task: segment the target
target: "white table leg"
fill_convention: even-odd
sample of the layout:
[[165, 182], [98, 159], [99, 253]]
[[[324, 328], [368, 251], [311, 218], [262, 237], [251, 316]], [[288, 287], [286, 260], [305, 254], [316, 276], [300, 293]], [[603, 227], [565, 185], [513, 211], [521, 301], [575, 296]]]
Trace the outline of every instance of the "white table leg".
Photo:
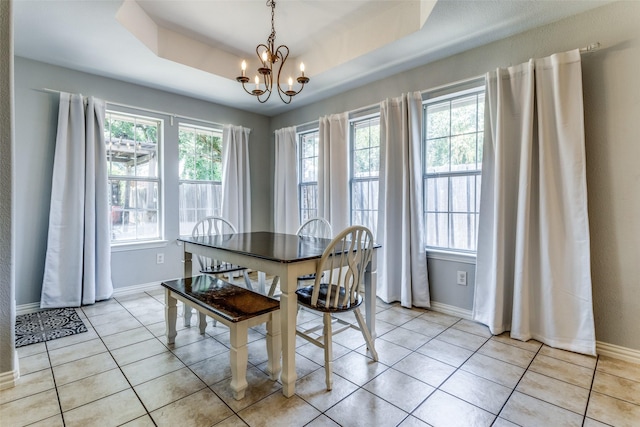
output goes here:
[[271, 319], [266, 323], [267, 335], [266, 339], [268, 356], [267, 371], [273, 381], [277, 380], [281, 370], [281, 363], [280, 363], [282, 347], [281, 326], [280, 311], [271, 313]]
[[230, 364], [232, 373], [231, 388], [233, 393], [234, 399], [239, 400], [243, 399], [248, 385], [246, 378], [248, 355], [247, 343], [248, 339], [248, 323], [243, 321], [230, 326], [230, 342], [231, 346], [230, 353]]
[[165, 313], [166, 335], [168, 344], [175, 344], [175, 338], [177, 334], [176, 330], [177, 308], [177, 300], [171, 295], [171, 291], [165, 288]]
[[[184, 277], [185, 279], [192, 276], [192, 254], [184, 250]], [[183, 303], [183, 325], [188, 328], [191, 324], [191, 318], [192, 312], [192, 308]]]
[[375, 328], [376, 300], [377, 278], [377, 251], [374, 249], [371, 261], [365, 271], [364, 283], [365, 287], [365, 302], [364, 300], [365, 309], [366, 323], [372, 338], [375, 341], [377, 335]]
[[281, 289], [281, 294], [280, 298], [282, 335], [283, 365], [281, 379], [283, 386], [283, 393], [285, 397], [291, 397], [295, 392], [295, 383], [297, 376], [295, 368], [295, 349], [296, 327], [297, 303], [297, 296], [295, 293], [297, 281], [297, 276], [289, 271], [286, 275], [280, 277]]

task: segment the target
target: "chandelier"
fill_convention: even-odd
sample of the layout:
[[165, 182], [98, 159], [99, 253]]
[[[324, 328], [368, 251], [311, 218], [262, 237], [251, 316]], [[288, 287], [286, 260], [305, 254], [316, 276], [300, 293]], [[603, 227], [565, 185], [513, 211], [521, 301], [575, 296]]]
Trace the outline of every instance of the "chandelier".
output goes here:
[[[256, 48], [256, 53], [259, 59], [261, 65], [257, 70], [258, 74], [254, 78], [255, 88], [251, 90], [247, 90], [247, 84], [250, 80], [246, 75], [246, 61], [241, 62], [242, 75], [235, 79], [241, 83], [244, 90], [249, 94], [255, 96], [260, 103], [266, 102], [271, 95], [273, 90], [276, 90], [281, 99], [284, 103], [289, 104], [294, 96], [301, 92], [305, 85], [310, 79], [304, 75], [304, 63], [300, 63], [300, 69], [301, 75], [296, 78], [297, 83], [301, 85], [297, 91], [293, 89], [293, 80], [290, 76], [288, 79], [288, 89], [284, 90], [280, 81], [282, 69], [289, 55], [289, 48], [285, 45], [281, 45], [275, 48], [275, 41], [276, 35], [274, 27], [274, 22], [275, 0], [267, 0], [266, 6], [271, 8], [271, 33], [267, 40], [267, 44], [259, 44]], [[279, 67], [277, 67], [277, 75], [275, 77], [274, 68], [280, 61]], [[262, 85], [259, 75], [262, 75]]]

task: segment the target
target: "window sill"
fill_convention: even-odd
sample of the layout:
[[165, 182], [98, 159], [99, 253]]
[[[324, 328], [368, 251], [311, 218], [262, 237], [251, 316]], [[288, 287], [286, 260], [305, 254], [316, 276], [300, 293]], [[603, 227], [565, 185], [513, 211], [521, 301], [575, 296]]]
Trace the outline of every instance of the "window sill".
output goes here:
[[111, 248], [111, 252], [120, 252], [138, 250], [148, 249], [161, 248], [166, 247], [169, 241], [163, 240], [154, 240], [152, 241], [138, 242], [124, 243], [112, 244]]
[[442, 250], [438, 250], [434, 249], [426, 248], [427, 256], [428, 259], [433, 259], [454, 262], [471, 264], [476, 265], [476, 253], [465, 253]]

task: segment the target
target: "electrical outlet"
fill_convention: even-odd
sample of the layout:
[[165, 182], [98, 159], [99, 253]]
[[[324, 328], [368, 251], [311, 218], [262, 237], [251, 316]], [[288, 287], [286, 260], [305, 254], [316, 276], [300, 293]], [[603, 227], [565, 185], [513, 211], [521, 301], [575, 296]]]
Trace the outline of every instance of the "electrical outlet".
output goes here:
[[164, 262], [164, 253], [157, 253], [156, 259], [156, 263], [159, 264], [163, 264]]
[[467, 286], [467, 272], [465, 271], [457, 271], [457, 284], [463, 286]]

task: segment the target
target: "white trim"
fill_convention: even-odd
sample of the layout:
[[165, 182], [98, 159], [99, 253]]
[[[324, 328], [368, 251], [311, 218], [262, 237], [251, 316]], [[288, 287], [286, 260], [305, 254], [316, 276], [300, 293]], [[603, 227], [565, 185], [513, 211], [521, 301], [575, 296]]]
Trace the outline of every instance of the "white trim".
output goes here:
[[40, 308], [40, 302], [34, 302], [36, 303], [32, 303], [24, 304], [16, 306], [16, 315], [18, 315], [27, 314], [44, 310]]
[[596, 353], [600, 356], [606, 356], [622, 360], [633, 363], [640, 364], [640, 350], [633, 349], [619, 346], [599, 341], [596, 341]]
[[453, 262], [464, 263], [474, 265], [476, 264], [476, 254], [471, 254], [456, 252], [440, 250], [436, 250], [427, 248], [426, 251], [427, 255], [427, 259], [431, 259], [447, 261]]
[[15, 387], [17, 381], [20, 377], [19, 368], [19, 359], [17, 351], [14, 351], [14, 370], [0, 373], [0, 390], [3, 390]]
[[472, 320], [472, 311], [454, 306], [442, 303], [431, 301], [431, 310], [442, 313], [458, 317], [469, 320]]
[[151, 249], [158, 248], [162, 248], [167, 246], [168, 242], [167, 240], [155, 240], [151, 241], [141, 242], [119, 243], [112, 243], [111, 248], [111, 252], [118, 252], [138, 250]]
[[112, 296], [115, 297], [127, 295], [142, 292], [161, 289], [161, 281], [156, 282], [152, 282], [119, 288], [115, 288]]

